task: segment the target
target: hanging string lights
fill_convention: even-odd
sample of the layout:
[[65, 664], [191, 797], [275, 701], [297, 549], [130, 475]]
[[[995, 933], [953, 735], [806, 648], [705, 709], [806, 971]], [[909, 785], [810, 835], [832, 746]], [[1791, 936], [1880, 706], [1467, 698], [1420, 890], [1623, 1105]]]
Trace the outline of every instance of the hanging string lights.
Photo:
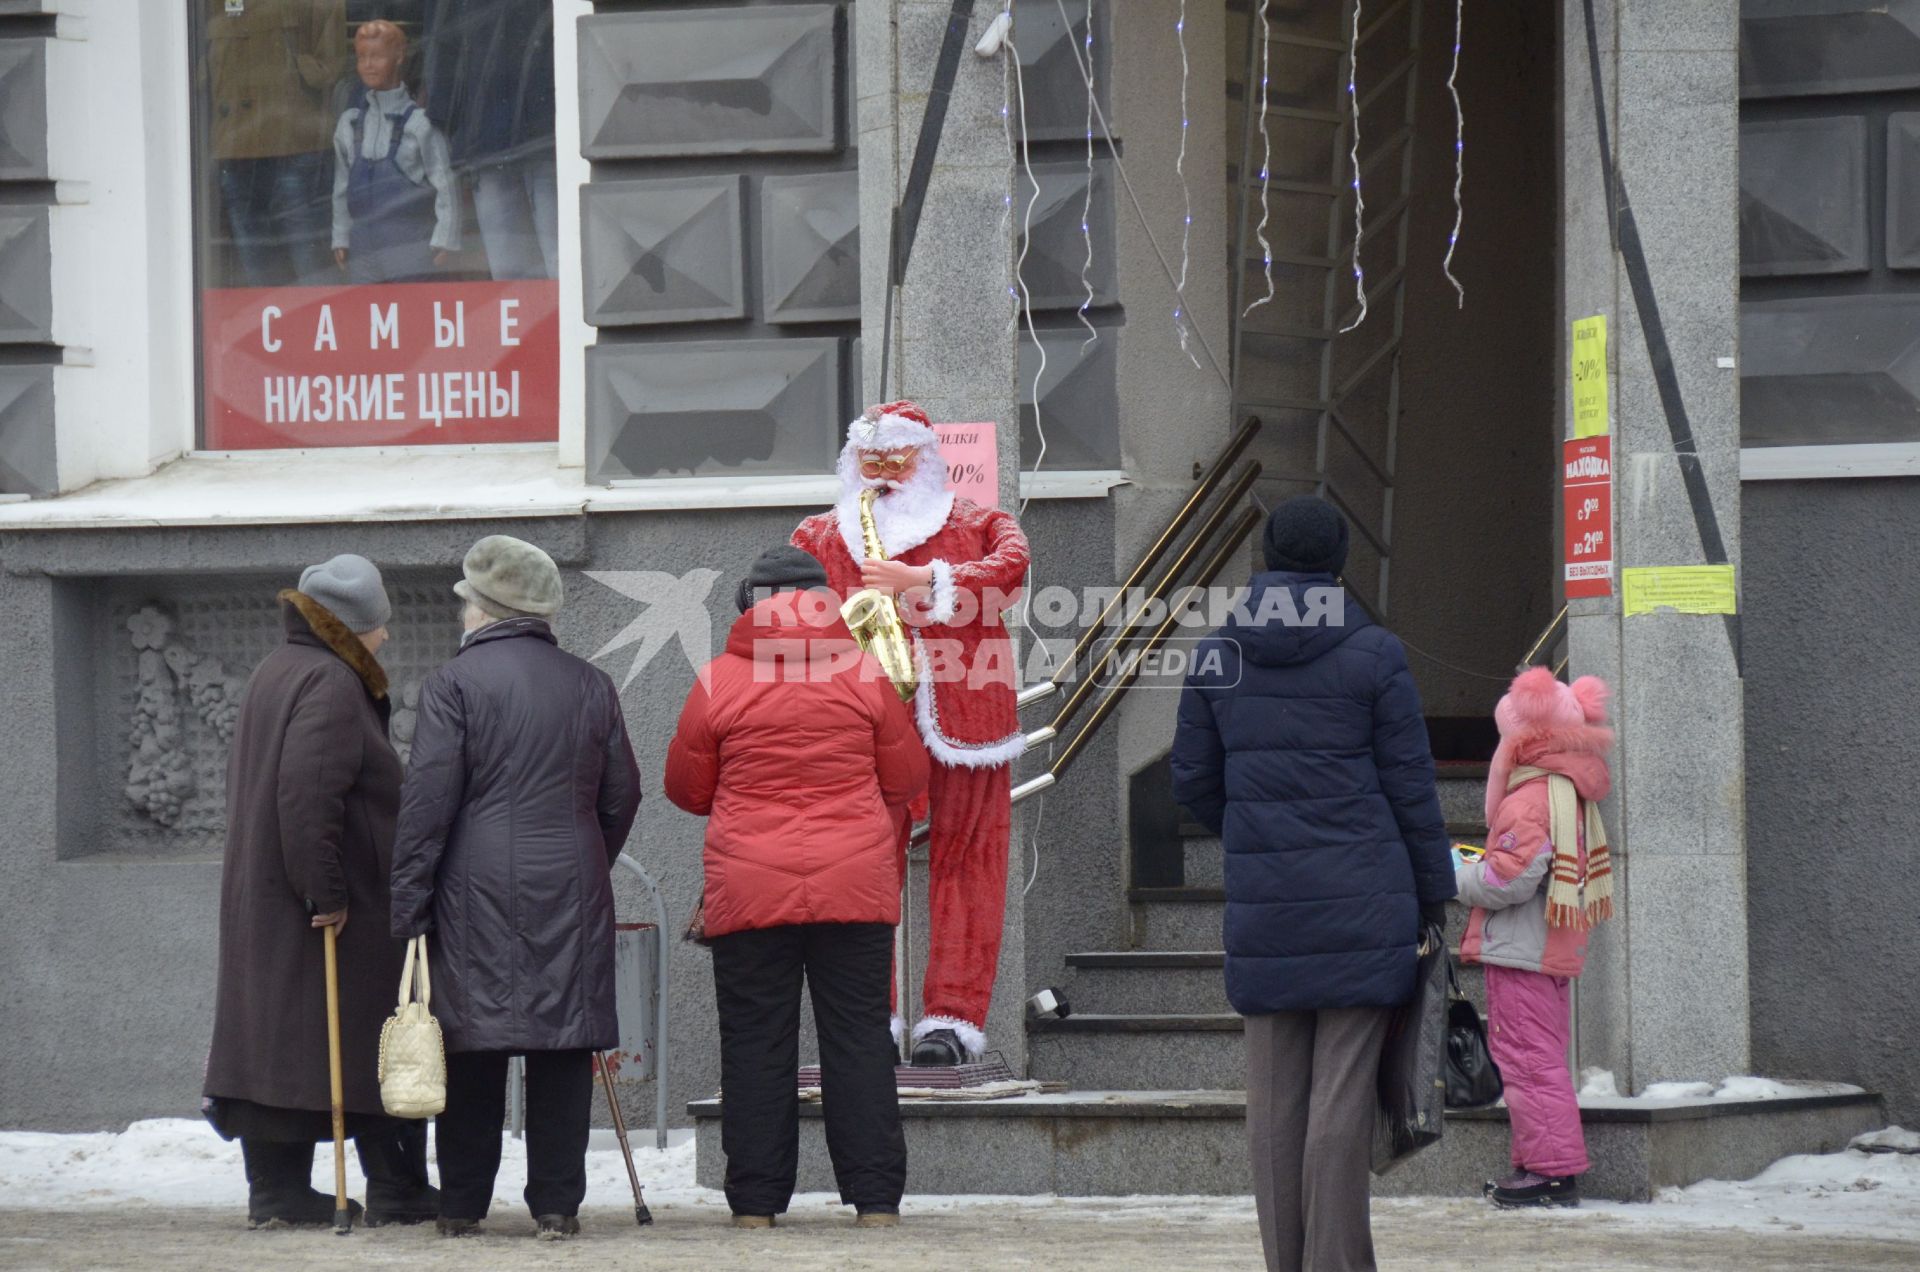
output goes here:
[[1094, 179], [1094, 121], [1095, 89], [1093, 48], [1095, 23], [1092, 0], [1087, 0], [1084, 45], [1085, 51], [1087, 102], [1085, 125], [1086, 165], [1083, 203], [1080, 224], [1084, 245], [1084, 255], [1080, 275], [1084, 296], [1078, 308], [1079, 321], [1088, 333], [1082, 347], [1083, 351], [1098, 340], [1099, 334], [1087, 315], [1095, 300], [1095, 291], [1091, 279], [1094, 251], [1091, 229]]
[[1464, 0], [1456, 0], [1456, 18], [1451, 70], [1448, 83], [1455, 115], [1456, 131], [1453, 194], [1456, 215], [1449, 236], [1443, 267], [1444, 274], [1457, 293], [1457, 307], [1464, 308], [1465, 288], [1453, 271], [1453, 262], [1463, 227], [1464, 113], [1458, 87], [1458, 78], [1461, 60], [1464, 7]]
[[1181, 62], [1181, 120], [1176, 172], [1181, 189], [1183, 205], [1180, 272], [1176, 286], [1176, 304], [1173, 312], [1174, 324], [1181, 350], [1198, 370], [1201, 364], [1190, 348], [1190, 321], [1184, 307], [1184, 298], [1189, 270], [1192, 221], [1192, 203], [1190, 186], [1184, 170], [1190, 130], [1189, 99], [1190, 64], [1185, 34], [1186, 26], [1187, 0], [1179, 0], [1179, 11], [1175, 27]]
[[[1267, 294], [1250, 303], [1243, 312], [1243, 319], [1255, 309], [1272, 301], [1276, 295], [1273, 271], [1272, 248], [1265, 234], [1270, 215], [1269, 194], [1271, 147], [1267, 116], [1270, 63], [1270, 29], [1268, 12], [1269, 0], [1260, 0], [1258, 12], [1261, 47], [1257, 111], [1262, 142], [1262, 157], [1259, 175], [1261, 186], [1260, 200], [1261, 214], [1255, 234], [1261, 248]], [[1236, 268], [1242, 268], [1236, 261]]]
[[1351, 117], [1351, 144], [1352, 186], [1355, 213], [1353, 253], [1352, 258], [1358, 311], [1352, 323], [1340, 328], [1340, 334], [1345, 334], [1358, 328], [1368, 317], [1368, 304], [1362, 255], [1365, 207], [1362, 183], [1360, 152], [1361, 132], [1360, 109], [1357, 94], [1357, 69], [1363, 0], [1353, 0], [1351, 37], [1347, 61], [1348, 69], [1347, 88]]

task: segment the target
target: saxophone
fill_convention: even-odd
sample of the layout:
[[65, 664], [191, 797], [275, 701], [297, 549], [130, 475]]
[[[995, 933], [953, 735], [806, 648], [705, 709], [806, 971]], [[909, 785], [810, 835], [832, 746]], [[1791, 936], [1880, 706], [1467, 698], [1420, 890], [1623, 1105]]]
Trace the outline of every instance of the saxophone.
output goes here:
[[[911, 641], [893, 598], [875, 588], [865, 588], [849, 596], [842, 604], [840, 612], [858, 645], [877, 660], [903, 701], [912, 701], [916, 690], [917, 678]], [[880, 492], [874, 488], [861, 492], [859, 505], [864, 551], [867, 559], [884, 560], [887, 556], [872, 513], [873, 502]]]

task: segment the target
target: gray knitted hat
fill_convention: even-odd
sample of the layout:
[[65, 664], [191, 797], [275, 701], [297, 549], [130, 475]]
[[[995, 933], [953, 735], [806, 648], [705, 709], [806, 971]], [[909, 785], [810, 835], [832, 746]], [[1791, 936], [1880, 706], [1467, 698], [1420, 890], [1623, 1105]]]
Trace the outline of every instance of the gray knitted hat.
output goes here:
[[298, 590], [331, 612], [343, 625], [356, 634], [371, 632], [387, 625], [393, 610], [378, 569], [366, 558], [353, 554], [341, 554], [321, 564], [309, 567], [301, 574]]
[[522, 616], [549, 617], [561, 609], [564, 593], [559, 569], [547, 553], [535, 545], [510, 536], [494, 535], [480, 539], [468, 552], [463, 563], [464, 580], [454, 586], [455, 593], [498, 619]]

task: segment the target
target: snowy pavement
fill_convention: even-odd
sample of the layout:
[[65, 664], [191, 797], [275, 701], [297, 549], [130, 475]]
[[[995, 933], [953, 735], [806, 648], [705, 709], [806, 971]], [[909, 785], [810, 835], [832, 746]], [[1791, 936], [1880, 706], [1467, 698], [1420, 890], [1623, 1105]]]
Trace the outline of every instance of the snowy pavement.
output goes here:
[[[641, 1261], [651, 1268], [896, 1268], [931, 1250], [964, 1248], [970, 1266], [1078, 1268], [1253, 1268], [1259, 1266], [1257, 1228], [1246, 1198], [908, 1197], [903, 1227], [891, 1232], [853, 1231], [847, 1212], [823, 1194], [797, 1198], [789, 1223], [771, 1233], [736, 1233], [727, 1227], [724, 1198], [694, 1184], [693, 1143], [686, 1131], [662, 1154], [645, 1132], [636, 1137], [636, 1157], [658, 1224], [644, 1233], [633, 1225], [624, 1168], [608, 1135], [595, 1133], [583, 1238], [560, 1246], [535, 1246], [518, 1196], [525, 1162], [520, 1143], [508, 1141], [489, 1237], [447, 1243], [427, 1229], [385, 1229], [338, 1239], [324, 1232], [246, 1233], [242, 1219], [246, 1195], [237, 1146], [221, 1142], [202, 1122], [139, 1122], [122, 1134], [63, 1135], [0, 1133], [0, 1268], [331, 1268], [379, 1265], [483, 1268]], [[1574, 1213], [1505, 1215], [1473, 1202], [1408, 1199], [1375, 1203], [1382, 1269], [1575, 1270], [1734, 1268], [1750, 1272], [1920, 1267], [1920, 1134], [1888, 1131], [1847, 1153], [1785, 1159], [1751, 1182], [1699, 1184], [1636, 1207], [1596, 1202]], [[316, 1186], [331, 1188], [330, 1146], [316, 1156]]]

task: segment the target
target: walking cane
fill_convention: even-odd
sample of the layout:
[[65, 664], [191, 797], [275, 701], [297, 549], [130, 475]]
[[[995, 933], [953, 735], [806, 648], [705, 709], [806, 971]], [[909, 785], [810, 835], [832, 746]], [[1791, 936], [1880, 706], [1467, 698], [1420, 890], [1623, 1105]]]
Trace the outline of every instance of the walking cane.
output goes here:
[[[600, 1076], [635, 1201], [635, 1219], [639, 1226], [651, 1226], [653, 1219], [644, 1199], [643, 1192], [632, 1157], [623, 1113], [615, 1089], [611, 1072], [604, 1053], [596, 1052], [594, 1057]], [[662, 1074], [656, 1081], [665, 1081]]]
[[337, 924], [324, 927], [325, 970], [331, 1115], [334, 1146], [335, 1203], [334, 1228], [335, 1235], [347, 1235], [351, 1227], [351, 1217], [346, 1187], [344, 1109], [336, 944], [337, 940]]

